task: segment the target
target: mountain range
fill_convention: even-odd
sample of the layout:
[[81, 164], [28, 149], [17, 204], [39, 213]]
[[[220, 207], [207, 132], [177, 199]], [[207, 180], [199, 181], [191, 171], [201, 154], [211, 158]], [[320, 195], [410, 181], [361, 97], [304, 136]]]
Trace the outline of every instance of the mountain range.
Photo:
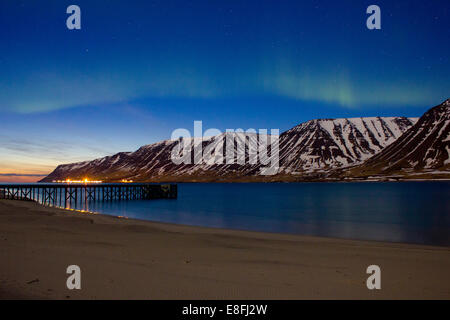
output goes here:
[[[124, 152], [90, 161], [60, 165], [42, 181], [48, 182], [70, 178], [76, 180], [86, 178], [105, 181], [119, 181], [123, 179], [136, 181], [173, 182], [213, 182], [254, 181], [306, 181], [422, 179], [450, 178], [450, 98], [444, 102], [429, 110], [421, 118], [391, 117], [371, 117], [310, 120], [282, 133], [278, 138], [279, 160], [276, 164], [277, 175], [260, 175], [266, 168], [272, 165], [273, 158], [269, 154], [276, 145], [270, 146], [266, 164], [254, 162], [251, 149], [243, 147], [244, 143], [250, 141], [255, 149], [260, 150], [265, 140], [274, 141], [275, 136], [266, 136], [255, 133], [223, 133], [217, 136], [203, 138], [184, 138], [185, 151], [189, 151], [189, 160], [177, 165], [172, 159], [174, 150], [182, 140], [167, 140], [144, 146], [133, 152]], [[227, 151], [233, 152], [235, 156], [234, 163], [226, 162]]]

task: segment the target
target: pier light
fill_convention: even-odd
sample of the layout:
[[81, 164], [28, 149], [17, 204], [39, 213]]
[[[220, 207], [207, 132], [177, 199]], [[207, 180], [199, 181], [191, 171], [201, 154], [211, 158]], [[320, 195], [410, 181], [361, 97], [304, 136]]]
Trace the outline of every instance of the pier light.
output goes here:
[[89, 178], [85, 178], [82, 180], [72, 180], [68, 178], [64, 180], [54, 180], [53, 182], [61, 183], [65, 183], [72, 184], [70, 183], [77, 184], [82, 184], [82, 183], [86, 184], [91, 183], [89, 184], [96, 183], [103, 183], [103, 181], [99, 180], [89, 180]]

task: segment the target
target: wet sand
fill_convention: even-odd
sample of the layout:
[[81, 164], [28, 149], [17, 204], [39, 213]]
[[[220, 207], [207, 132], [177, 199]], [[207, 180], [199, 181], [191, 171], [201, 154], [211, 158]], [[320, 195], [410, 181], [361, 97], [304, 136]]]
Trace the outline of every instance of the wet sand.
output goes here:
[[[349, 240], [228, 230], [174, 225], [83, 213], [44, 207], [32, 202], [0, 200], [0, 298], [5, 299], [450, 299], [450, 248], [404, 244]], [[381, 290], [368, 290], [366, 286], [366, 267], [373, 264], [381, 266]], [[78, 265], [81, 269], [81, 290], [68, 290], [66, 268], [70, 265]]]

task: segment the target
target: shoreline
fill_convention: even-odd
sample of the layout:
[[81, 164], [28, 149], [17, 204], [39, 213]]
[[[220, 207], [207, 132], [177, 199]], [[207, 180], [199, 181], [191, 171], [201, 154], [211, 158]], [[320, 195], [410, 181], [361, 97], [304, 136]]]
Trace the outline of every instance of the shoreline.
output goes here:
[[[28, 202], [32, 202], [44, 208], [66, 211], [69, 213], [75, 213], [87, 215], [97, 215], [111, 218], [131, 221], [135, 221], [137, 223], [147, 223], [164, 226], [171, 227], [171, 226], [175, 227], [198, 228], [208, 230], [212, 232], [214, 231], [233, 232], [233, 231], [253, 234], [277, 235], [284, 236], [282, 235], [294, 236], [317, 239], [325, 239], [334, 241], [338, 241], [342, 240], [347, 241], [356, 241], [373, 243], [388, 244], [414, 245], [427, 247], [444, 248], [448, 248], [450, 253], [450, 246], [446, 245], [432, 244], [408, 242], [392, 241], [375, 240], [351, 238], [343, 238], [328, 236], [311, 235], [283, 232], [276, 232], [256, 230], [246, 229], [237, 229], [205, 226], [176, 223], [142, 219], [116, 215], [114, 214], [109, 214], [96, 211], [83, 210], [79, 209], [72, 209], [49, 205], [42, 204], [32, 199], [18, 199], [18, 201]], [[11, 202], [16, 200], [7, 200]]]
[[[417, 244], [342, 239], [179, 225], [81, 212], [43, 206], [34, 202], [0, 200], [0, 239], [3, 249], [0, 253], [0, 298], [77, 299], [378, 299], [450, 299], [449, 277], [450, 259], [450, 248]], [[78, 264], [82, 270], [82, 290], [68, 290], [65, 285], [67, 276], [64, 269], [70, 264]], [[373, 291], [367, 289], [365, 282], [367, 278], [366, 267], [376, 263], [382, 268], [382, 289]]]
[[[434, 178], [418, 178], [398, 177], [400, 178], [392, 177], [385, 177], [381, 178], [369, 178], [333, 179], [310, 179], [298, 180], [294, 179], [286, 180], [260, 180], [256, 179], [254, 180], [250, 179], [232, 180], [193, 180], [195, 181], [187, 180], [186, 181], [180, 180], [157, 180], [153, 181], [149, 180], [136, 180], [135, 183], [145, 183], [166, 184], [173, 183], [171, 184], [190, 183], [197, 184], [206, 183], [219, 183], [230, 184], [235, 183], [239, 184], [254, 183], [341, 183], [364, 182], [421, 182], [419, 181], [429, 182], [450, 181], [450, 177]], [[101, 183], [123, 183], [119, 180], [105, 180]], [[58, 182], [46, 181], [41, 180], [32, 183], [56, 183]]]

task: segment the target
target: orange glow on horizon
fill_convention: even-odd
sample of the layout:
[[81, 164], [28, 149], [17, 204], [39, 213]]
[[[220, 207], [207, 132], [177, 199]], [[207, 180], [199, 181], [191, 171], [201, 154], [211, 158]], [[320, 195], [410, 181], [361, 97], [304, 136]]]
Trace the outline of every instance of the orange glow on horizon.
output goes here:
[[37, 182], [46, 176], [42, 175], [44, 176], [29, 176], [25, 175], [23, 176], [17, 175], [13, 175], [15, 176], [0, 176], [0, 182], [7, 183], [33, 183]]

